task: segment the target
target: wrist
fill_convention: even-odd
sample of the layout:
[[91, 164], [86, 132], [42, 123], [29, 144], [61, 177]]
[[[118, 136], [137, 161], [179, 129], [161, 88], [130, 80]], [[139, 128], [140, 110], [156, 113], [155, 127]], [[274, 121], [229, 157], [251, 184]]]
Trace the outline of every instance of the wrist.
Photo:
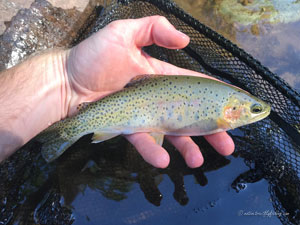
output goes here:
[[[70, 87], [66, 70], [66, 59], [69, 52], [65, 50], [49, 51], [40, 55], [32, 57], [14, 67], [2, 72], [0, 78], [0, 101], [2, 105], [0, 109], [0, 153], [6, 152], [4, 155], [8, 155], [31, 139], [36, 135], [53, 123], [66, 117], [68, 110], [68, 100], [71, 96], [70, 91]], [[0, 161], [5, 157], [0, 155]]]
[[67, 61], [70, 56], [70, 49], [66, 50], [57, 50], [53, 52], [52, 59], [50, 63], [52, 64], [52, 73], [49, 74], [50, 78], [54, 74], [56, 74], [57, 83], [55, 84], [57, 94], [60, 100], [59, 109], [61, 109], [57, 111], [58, 114], [55, 120], [58, 121], [65, 118], [69, 115], [70, 109], [72, 106], [72, 99], [74, 95], [72, 88], [70, 76], [68, 72], [68, 70]]
[[40, 102], [41, 112], [40, 116], [43, 118], [44, 113], [48, 114], [48, 118], [47, 127], [52, 124], [60, 120], [65, 118], [68, 114], [71, 96], [71, 89], [67, 71], [66, 66], [66, 61], [68, 57], [69, 50], [61, 50], [55, 49], [36, 57], [40, 57], [41, 67], [44, 68], [43, 75], [40, 79], [38, 78], [40, 84], [38, 101]]

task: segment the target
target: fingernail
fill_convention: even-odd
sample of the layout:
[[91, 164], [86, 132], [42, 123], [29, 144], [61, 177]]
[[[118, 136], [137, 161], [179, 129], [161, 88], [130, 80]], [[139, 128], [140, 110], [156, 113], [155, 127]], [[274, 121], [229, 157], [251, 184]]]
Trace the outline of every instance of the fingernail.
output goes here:
[[183, 39], [189, 39], [189, 36], [179, 30], [176, 30], [179, 36]]

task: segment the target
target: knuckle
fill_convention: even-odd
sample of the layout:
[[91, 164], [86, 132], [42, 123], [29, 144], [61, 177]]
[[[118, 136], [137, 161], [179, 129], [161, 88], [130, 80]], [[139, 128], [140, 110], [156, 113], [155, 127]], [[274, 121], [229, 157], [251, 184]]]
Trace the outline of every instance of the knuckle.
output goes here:
[[156, 16], [153, 16], [154, 21], [160, 23], [169, 23], [169, 22], [166, 17], [158, 15], [154, 15]]
[[122, 20], [116, 20], [118, 21], [114, 21], [110, 23], [106, 26], [106, 28], [114, 30], [116, 30], [120, 29], [123, 25]]

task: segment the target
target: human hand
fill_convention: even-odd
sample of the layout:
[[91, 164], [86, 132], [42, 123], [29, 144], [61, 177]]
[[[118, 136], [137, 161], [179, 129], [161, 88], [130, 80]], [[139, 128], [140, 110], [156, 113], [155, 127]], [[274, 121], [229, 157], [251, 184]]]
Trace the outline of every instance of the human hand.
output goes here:
[[[189, 42], [188, 36], [176, 30], [164, 17], [158, 16], [153, 16], [140, 19], [122, 20], [116, 21], [111, 23], [101, 30], [79, 44], [70, 50], [68, 56], [66, 66], [66, 73], [69, 81], [66, 93], [66, 105], [65, 116], [72, 115], [79, 104], [85, 102], [95, 101], [121, 89], [133, 78], [137, 75], [142, 74], [170, 74], [175, 75], [186, 74], [198, 76], [207, 77], [206, 75], [177, 67], [168, 63], [160, 61], [151, 57], [142, 51], [142, 47], [154, 44], [171, 49], [179, 49], [185, 47]], [[146, 161], [156, 167], [166, 167], [169, 163], [169, 156], [165, 149], [158, 145], [150, 135], [146, 133], [138, 133], [125, 136], [131, 142]], [[173, 144], [183, 156], [188, 166], [193, 168], [198, 167], [203, 163], [203, 157], [198, 146], [194, 143], [190, 137], [184, 137], [166, 136], [167, 140]], [[207, 140], [220, 154], [225, 155], [231, 154], [234, 149], [234, 144], [229, 135], [225, 132], [204, 136]]]

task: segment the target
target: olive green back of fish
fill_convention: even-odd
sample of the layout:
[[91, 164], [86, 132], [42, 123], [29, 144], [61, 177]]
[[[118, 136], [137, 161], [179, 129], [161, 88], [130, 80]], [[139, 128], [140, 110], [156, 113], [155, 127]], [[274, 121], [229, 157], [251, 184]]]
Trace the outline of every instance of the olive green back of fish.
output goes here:
[[75, 116], [59, 122], [55, 124], [43, 133], [39, 139], [45, 144], [42, 148], [43, 156], [47, 161], [51, 161], [59, 156], [71, 145], [82, 136], [89, 133], [94, 133], [93, 142], [100, 142], [121, 134], [130, 134], [138, 132], [147, 132], [174, 135], [202, 135], [209, 134], [233, 128], [231, 124], [228, 128], [227, 123], [223, 118], [224, 108], [233, 96], [237, 96], [246, 102], [260, 101], [247, 93], [237, 88], [215, 80], [191, 76], [147, 76], [136, 80], [120, 91], [91, 104], [84, 108]]

